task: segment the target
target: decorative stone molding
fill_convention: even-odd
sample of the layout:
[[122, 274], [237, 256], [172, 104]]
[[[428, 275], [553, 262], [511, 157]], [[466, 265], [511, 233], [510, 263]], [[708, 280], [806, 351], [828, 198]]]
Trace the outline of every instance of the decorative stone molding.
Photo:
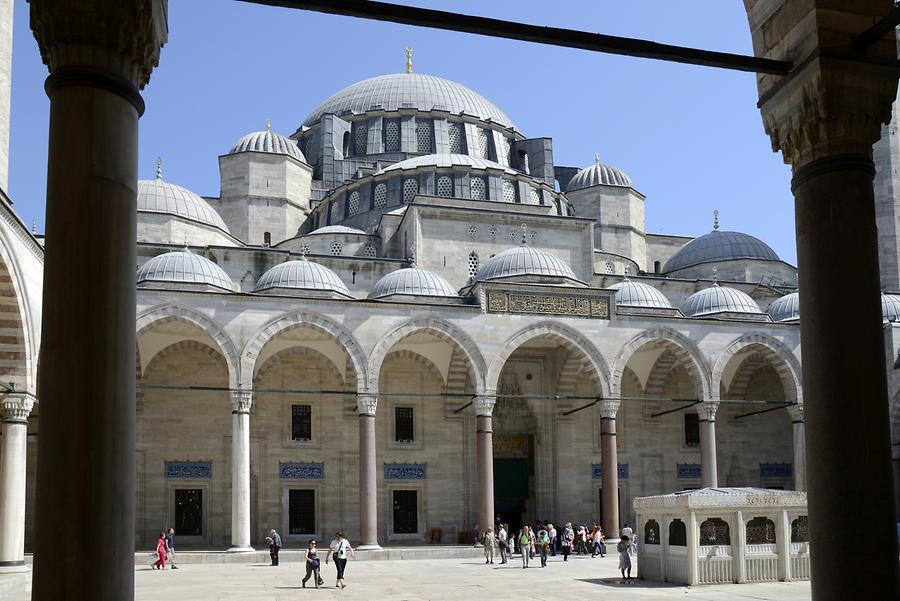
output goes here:
[[31, 396], [26, 394], [12, 392], [0, 397], [0, 421], [6, 422], [23, 423], [27, 423], [27, 419], [35, 403], [35, 399]]
[[377, 407], [377, 394], [371, 394], [361, 393], [357, 395], [357, 411], [358, 415], [375, 416]]
[[485, 416], [490, 417], [496, 404], [497, 399], [496, 395], [477, 395], [474, 400], [474, 404], [476, 416]]
[[801, 403], [797, 404], [786, 406], [786, 410], [787, 410], [791, 418], [792, 422], [797, 423], [804, 423], [805, 406]]
[[696, 405], [695, 409], [699, 417], [700, 421], [707, 421], [714, 422], [716, 418], [716, 414], [719, 407], [719, 402], [705, 401]]
[[232, 391], [231, 395], [232, 413], [249, 413], [252, 403], [252, 391], [248, 390], [238, 390]]
[[621, 402], [617, 400], [602, 400], [597, 404], [602, 418], [609, 419], [615, 419]]

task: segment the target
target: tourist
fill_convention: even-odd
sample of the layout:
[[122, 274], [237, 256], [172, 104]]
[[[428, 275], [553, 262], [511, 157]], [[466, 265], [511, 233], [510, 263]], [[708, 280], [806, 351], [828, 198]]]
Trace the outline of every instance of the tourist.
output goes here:
[[327, 564], [331, 556], [334, 556], [337, 573], [336, 588], [345, 588], [344, 573], [346, 567], [348, 554], [355, 560], [355, 552], [348, 540], [344, 539], [342, 531], [335, 532], [335, 538], [332, 540], [325, 560]]
[[324, 582], [320, 575], [320, 561], [317, 555], [317, 543], [315, 539], [308, 541], [307, 549], [305, 555], [305, 562], [306, 574], [302, 581], [303, 588], [305, 588], [307, 582], [311, 576], [314, 577], [315, 588], [319, 588]]
[[565, 561], [568, 561], [568, 557], [571, 551], [575, 535], [570, 522], [566, 522], [561, 539], [561, 550]]
[[520, 531], [518, 538], [522, 559], [523, 569], [528, 567], [529, 561], [529, 550], [531, 543], [531, 538], [529, 532], [529, 526], [524, 525]]
[[550, 539], [550, 552], [551, 556], [557, 556], [557, 542], [558, 544], [557, 535], [557, 531], [555, 527], [552, 523], [548, 523], [548, 535]]
[[631, 562], [630, 551], [631, 547], [630, 538], [623, 534], [617, 545], [617, 551], [619, 554], [619, 569], [622, 574], [622, 579], [620, 583], [625, 584], [629, 583], [631, 579]]
[[165, 569], [166, 551], [166, 546], [165, 531], [159, 533], [159, 535], [156, 546], [156, 554], [158, 558], [155, 563], [151, 564], [151, 568], [156, 569]]
[[166, 537], [166, 543], [167, 559], [171, 566], [171, 569], [179, 569], [175, 564], [174, 557], [174, 536], [175, 532], [173, 528], [170, 527], [167, 532]]
[[505, 524], [500, 524], [498, 533], [497, 534], [497, 539], [501, 560], [501, 564], [507, 563], [508, 541], [508, 536], [506, 526]]
[[598, 553], [602, 559], [605, 555], [605, 541], [603, 538], [602, 530], [599, 525], [594, 524], [591, 533], [592, 553], [591, 557], [595, 557]]
[[541, 563], [541, 567], [546, 567], [550, 546], [550, 540], [549, 535], [546, 529], [541, 529], [537, 537], [537, 545], [539, 550]]
[[627, 525], [627, 522], [622, 529], [621, 534], [623, 538], [627, 538], [630, 542], [629, 547], [629, 553], [632, 554], [635, 549], [634, 548], [635, 543], [634, 538], [634, 534], [632, 528]]
[[483, 549], [485, 557], [485, 564], [493, 564], [493, 560], [494, 548], [496, 544], [496, 538], [492, 527], [488, 527], [482, 538]]
[[265, 538], [269, 542], [270, 550], [271, 566], [279, 566], [279, 552], [282, 545], [282, 541], [280, 536], [275, 529], [270, 529], [270, 536]]
[[529, 535], [530, 542], [528, 546], [528, 551], [530, 559], [534, 559], [536, 551], [536, 535], [535, 531], [533, 527], [529, 527], [528, 531]]

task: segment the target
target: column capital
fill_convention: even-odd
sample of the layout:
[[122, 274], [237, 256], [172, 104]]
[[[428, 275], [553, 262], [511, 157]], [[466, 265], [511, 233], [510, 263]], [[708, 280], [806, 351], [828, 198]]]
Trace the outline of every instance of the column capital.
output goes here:
[[152, 70], [158, 65], [161, 47], [167, 42], [167, 0], [95, 0], [76, 2], [69, 0], [30, 0], [30, 25], [38, 45], [42, 60], [52, 73], [64, 67], [92, 68], [104, 73], [112, 73], [127, 81], [137, 89], [141, 89], [148, 83]]
[[476, 395], [473, 402], [475, 409], [476, 416], [491, 416], [497, 400], [496, 394], [486, 394]]
[[706, 421], [715, 422], [717, 411], [719, 407], [719, 401], [704, 401], [699, 403], [695, 406], [695, 410], [701, 421]]
[[357, 393], [357, 411], [358, 415], [375, 416], [377, 407], [377, 395], [372, 393]]
[[790, 416], [792, 421], [796, 423], [804, 423], [804, 417], [805, 409], [803, 403], [797, 403], [792, 405], [788, 405], [786, 409]]
[[28, 394], [11, 392], [0, 398], [0, 421], [4, 422], [25, 423], [35, 403], [34, 397]]
[[598, 404], [601, 416], [601, 418], [608, 419], [615, 419], [621, 402], [617, 400], [600, 400]]
[[252, 390], [241, 389], [239, 390], [233, 390], [231, 393], [231, 397], [232, 413], [246, 414], [249, 413], [252, 405]]

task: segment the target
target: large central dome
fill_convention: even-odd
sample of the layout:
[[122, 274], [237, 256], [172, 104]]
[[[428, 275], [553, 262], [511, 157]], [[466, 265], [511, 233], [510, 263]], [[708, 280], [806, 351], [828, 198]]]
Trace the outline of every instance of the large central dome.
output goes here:
[[505, 127], [516, 127], [511, 119], [493, 103], [474, 91], [460, 84], [436, 76], [410, 73], [377, 76], [348, 86], [321, 103], [303, 122], [304, 126], [309, 127], [317, 123], [324, 114], [340, 115], [346, 112], [358, 114], [374, 110], [395, 111], [402, 109], [413, 109], [423, 112], [437, 110], [446, 111], [454, 115], [465, 114], [497, 123]]

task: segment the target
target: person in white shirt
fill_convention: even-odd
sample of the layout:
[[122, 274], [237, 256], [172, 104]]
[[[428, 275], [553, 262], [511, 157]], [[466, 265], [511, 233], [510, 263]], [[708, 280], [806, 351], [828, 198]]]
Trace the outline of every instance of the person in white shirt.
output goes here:
[[634, 538], [634, 534], [632, 529], [626, 523], [621, 531], [622, 537], [627, 537], [629, 542], [628, 549], [628, 554], [634, 554], [634, 545], [635, 547]]
[[331, 542], [325, 559], [326, 565], [329, 561], [329, 559], [333, 554], [337, 571], [336, 588], [345, 588], [344, 577], [344, 571], [346, 567], [348, 554], [355, 560], [355, 552], [348, 540], [344, 538], [342, 531], [337, 531], [335, 537]]
[[557, 531], [554, 525], [551, 522], [548, 526], [548, 533], [550, 540], [550, 552], [551, 556], [556, 556], [557, 542]]
[[505, 524], [500, 524], [499, 530], [497, 534], [497, 539], [501, 560], [501, 564], [507, 563], [508, 541], [508, 535]]

